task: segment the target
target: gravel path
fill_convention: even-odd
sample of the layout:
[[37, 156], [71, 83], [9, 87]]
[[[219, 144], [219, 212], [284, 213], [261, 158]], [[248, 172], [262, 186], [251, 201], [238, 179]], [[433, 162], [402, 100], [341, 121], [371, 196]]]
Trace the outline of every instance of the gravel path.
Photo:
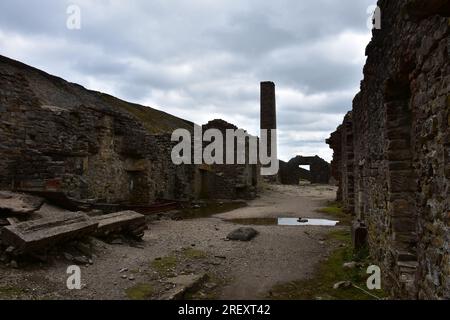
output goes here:
[[[228, 219], [292, 217], [325, 218], [328, 216], [315, 212], [335, 197], [335, 188], [328, 186], [270, 186], [259, 199], [249, 202], [249, 206], [222, 214], [200, 219], [175, 221], [171, 220], [160, 220], [151, 223], [144, 237], [144, 242], [141, 248], [125, 245], [111, 245], [95, 240], [95, 253], [93, 265], [82, 266], [83, 290], [67, 290], [66, 285], [68, 263], [62, 257], [46, 264], [26, 266], [20, 269], [12, 269], [0, 264], [0, 298], [41, 299], [127, 299], [126, 290], [138, 284], [149, 283], [158, 290], [164, 290], [163, 277], [151, 263], [162, 257], [177, 256], [177, 265], [171, 270], [174, 274], [185, 273], [206, 273], [214, 276], [214, 295], [209, 297], [227, 299], [257, 299], [267, 297], [272, 286], [280, 282], [286, 282], [303, 279], [312, 275], [315, 265], [327, 256], [331, 248], [326, 248], [323, 239], [332, 227], [259, 225], [253, 226], [260, 234], [250, 242], [237, 242], [224, 240], [228, 233], [241, 226], [227, 221]], [[185, 255], [187, 247], [205, 256], [191, 258]], [[158, 292], [154, 292], [151, 298], [158, 298]]]

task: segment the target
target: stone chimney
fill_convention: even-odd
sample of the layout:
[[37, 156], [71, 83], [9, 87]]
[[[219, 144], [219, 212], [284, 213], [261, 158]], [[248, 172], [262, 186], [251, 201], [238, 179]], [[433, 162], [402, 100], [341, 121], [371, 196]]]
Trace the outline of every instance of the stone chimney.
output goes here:
[[[276, 112], [275, 84], [272, 82], [261, 82], [261, 95], [260, 100], [261, 104], [260, 119], [260, 128], [270, 130], [277, 129]], [[271, 136], [272, 132], [268, 130], [268, 142], [272, 141], [271, 140]], [[272, 151], [269, 142], [268, 151], [268, 155], [272, 155]]]

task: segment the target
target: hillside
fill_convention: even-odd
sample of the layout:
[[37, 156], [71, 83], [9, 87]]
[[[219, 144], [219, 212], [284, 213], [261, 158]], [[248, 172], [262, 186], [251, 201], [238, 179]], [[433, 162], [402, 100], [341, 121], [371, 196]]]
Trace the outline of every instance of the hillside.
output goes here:
[[[178, 128], [184, 128], [188, 129], [192, 128], [193, 123], [153, 108], [125, 101], [107, 94], [87, 89], [77, 84], [72, 83], [22, 63], [0, 55], [0, 69], [15, 74], [27, 82], [28, 88], [33, 92], [27, 92], [32, 96], [38, 99], [41, 105], [52, 106], [65, 109], [74, 109], [81, 105], [100, 107], [107, 110], [120, 110], [129, 114], [140, 121], [143, 125], [150, 133], [155, 134], [169, 133]], [[13, 90], [18, 87], [23, 86], [23, 83], [8, 83], [7, 87], [0, 88], [0, 90]]]

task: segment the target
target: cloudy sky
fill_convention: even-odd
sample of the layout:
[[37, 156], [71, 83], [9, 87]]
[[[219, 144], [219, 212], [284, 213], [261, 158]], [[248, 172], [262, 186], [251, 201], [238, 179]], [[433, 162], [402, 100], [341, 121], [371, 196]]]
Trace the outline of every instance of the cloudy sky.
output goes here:
[[[277, 86], [277, 97], [280, 159], [288, 160], [295, 155], [319, 155], [330, 161], [332, 153], [324, 141], [340, 122], [345, 112], [351, 108], [352, 98], [358, 91], [365, 59], [364, 50], [372, 35], [367, 27], [368, 9], [376, 0], [134, 0], [0, 0], [0, 54], [16, 59], [91, 89], [102, 91], [126, 100], [154, 107], [200, 124], [216, 118], [222, 118], [257, 135], [259, 124], [259, 82], [267, 80], [274, 81]], [[81, 30], [67, 29], [68, 5], [76, 4], [81, 9]]]

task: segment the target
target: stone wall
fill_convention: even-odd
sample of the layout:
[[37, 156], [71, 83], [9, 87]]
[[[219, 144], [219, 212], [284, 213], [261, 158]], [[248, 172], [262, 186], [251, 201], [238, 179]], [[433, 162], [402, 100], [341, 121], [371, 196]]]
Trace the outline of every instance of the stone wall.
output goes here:
[[[171, 141], [172, 130], [181, 128], [193, 131], [194, 126], [186, 121], [153, 109], [131, 104], [100, 93], [91, 91], [10, 59], [0, 56], [0, 175], [0, 189], [34, 192], [58, 192], [76, 199], [105, 203], [149, 204], [161, 199], [170, 200], [189, 200], [203, 197], [219, 199], [254, 198], [260, 181], [259, 165], [248, 165], [248, 157], [243, 165], [174, 165], [171, 158], [171, 151], [176, 142]], [[204, 126], [204, 130], [214, 128], [223, 131], [237, 127], [220, 120], [215, 120]], [[248, 155], [248, 142], [245, 149]]]
[[[209, 177], [209, 194], [214, 194], [214, 198], [225, 199], [238, 199], [236, 198], [252, 199], [256, 197], [258, 188], [261, 182], [260, 168], [260, 164], [249, 164], [249, 141], [246, 137], [245, 144], [245, 164], [237, 164], [238, 152], [238, 142], [235, 137], [234, 144], [235, 164], [226, 164], [226, 155], [227, 151], [226, 144], [226, 130], [238, 130], [236, 126], [220, 119], [216, 119], [209, 122], [202, 127], [203, 132], [210, 129], [216, 129], [220, 131], [224, 137], [223, 142], [223, 164], [215, 164], [208, 166], [204, 166], [200, 169], [203, 170], [203, 175], [208, 174], [213, 177]], [[206, 146], [210, 142], [204, 142]]]
[[373, 39], [366, 49], [367, 59], [360, 93], [354, 98], [352, 111], [328, 141], [334, 152], [332, 171], [340, 186], [339, 196], [347, 208], [368, 226], [370, 251], [382, 267], [385, 285], [394, 297], [427, 299], [450, 298], [450, 253], [449, 248], [450, 190], [450, 108], [449, 2], [444, 0], [422, 1], [393, 1], [381, 0], [378, 4], [381, 10], [381, 30], [373, 30]]
[[97, 95], [83, 88], [6, 58], [0, 57], [0, 154], [2, 160], [0, 166], [0, 188], [28, 191], [62, 192], [75, 199], [90, 199], [98, 202], [119, 203], [150, 203], [160, 198], [181, 199], [193, 197], [192, 184], [194, 169], [189, 166], [174, 167], [170, 157], [172, 145], [169, 134], [151, 135], [138, 119], [124, 111], [104, 103]]
[[349, 112], [344, 118], [343, 123], [331, 136], [326, 142], [335, 150], [331, 165], [332, 175], [338, 182], [337, 200], [342, 202], [344, 206], [344, 210], [353, 215], [355, 211], [355, 179], [353, 143], [353, 129], [352, 112]]
[[[330, 180], [330, 164], [318, 156], [310, 157], [296, 156], [288, 162], [284, 162], [280, 161], [279, 181], [283, 184], [288, 185], [298, 185], [300, 180], [307, 180], [315, 184], [328, 184]], [[302, 165], [310, 165], [310, 170], [308, 170], [298, 167]]]

